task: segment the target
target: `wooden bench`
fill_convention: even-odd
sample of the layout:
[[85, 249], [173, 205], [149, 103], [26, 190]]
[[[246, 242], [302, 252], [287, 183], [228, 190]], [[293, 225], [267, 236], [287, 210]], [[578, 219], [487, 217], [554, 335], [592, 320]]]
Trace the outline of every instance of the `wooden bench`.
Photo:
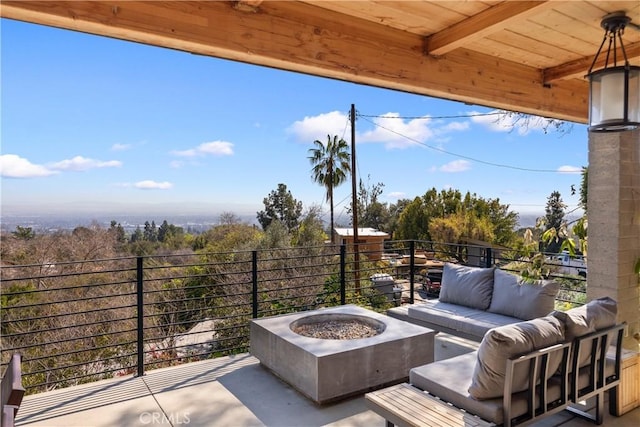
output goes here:
[[383, 389], [365, 394], [366, 405], [375, 412], [385, 418], [387, 427], [395, 426], [404, 427], [487, 427], [496, 425], [452, 406], [406, 383], [403, 383]]
[[13, 427], [16, 414], [26, 391], [22, 385], [21, 370], [21, 354], [14, 353], [8, 365], [1, 382], [2, 410], [1, 419], [1, 427]]

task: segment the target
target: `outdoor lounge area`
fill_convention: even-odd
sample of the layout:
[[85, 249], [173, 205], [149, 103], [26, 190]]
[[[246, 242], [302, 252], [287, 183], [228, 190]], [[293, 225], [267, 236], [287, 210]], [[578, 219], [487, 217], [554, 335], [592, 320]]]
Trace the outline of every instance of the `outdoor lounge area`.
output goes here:
[[[270, 285], [266, 272], [273, 274], [276, 260], [282, 271], [292, 273], [280, 259], [273, 260], [255, 251], [244, 254], [248, 263], [257, 258], [255, 288], [241, 278], [236, 282], [213, 282], [199, 285], [218, 293], [229, 292], [227, 304], [222, 299], [213, 304], [205, 297], [195, 306], [177, 289], [162, 287], [176, 277], [197, 277], [188, 270], [196, 258], [179, 259], [150, 257], [72, 263], [68, 271], [83, 267], [82, 280], [87, 283], [102, 271], [111, 271], [114, 283], [99, 283], [81, 291], [82, 298], [101, 295], [86, 312], [68, 313], [69, 288], [61, 285], [68, 274], [61, 271], [38, 277], [48, 285], [37, 293], [19, 291], [2, 295], [15, 300], [45, 293], [53, 300], [30, 306], [43, 322], [80, 322], [65, 329], [67, 337], [47, 338], [47, 328], [25, 331], [20, 328], [32, 325], [32, 314], [24, 318], [19, 304], [4, 309], [2, 326], [10, 333], [3, 336], [3, 354], [22, 353], [22, 382], [28, 392], [19, 406], [15, 425], [36, 426], [189, 425], [215, 426], [382, 425], [391, 418], [369, 405], [366, 394], [405, 382], [434, 393], [433, 381], [443, 390], [449, 389], [464, 399], [454, 405], [492, 421], [492, 416], [465, 407], [468, 375], [480, 354], [484, 335], [498, 336], [487, 331], [477, 334], [460, 333], [464, 324], [479, 323], [472, 316], [506, 321], [507, 326], [541, 321], [554, 307], [571, 297], [578, 305], [557, 315], [593, 313], [603, 328], [615, 321], [615, 301], [609, 298], [596, 299], [587, 304], [576, 302], [584, 299], [584, 278], [576, 277], [543, 296], [498, 267], [484, 268], [444, 264], [440, 301], [430, 297], [413, 276], [401, 280], [405, 288], [401, 307], [381, 293], [376, 281], [361, 282], [360, 298], [349, 292], [356, 283], [346, 280], [337, 287], [325, 286], [328, 277], [349, 277], [350, 263], [336, 261], [335, 253], [345, 248], [323, 248], [326, 252], [310, 258], [307, 267], [287, 276], [288, 287]], [[632, 354], [635, 364], [625, 373], [617, 372], [609, 388], [619, 386], [614, 400], [606, 390], [599, 403], [589, 391], [564, 401], [531, 425], [596, 425], [563, 409], [587, 399], [584, 409], [592, 415], [602, 414], [604, 426], [637, 425], [640, 412], [637, 407], [637, 358]], [[518, 306], [535, 311], [511, 317], [441, 301], [454, 289], [465, 290], [458, 297], [467, 297], [478, 290], [479, 279], [491, 277], [495, 292], [508, 293], [515, 287], [537, 300], [542, 297], [546, 302], [526, 302], [521, 294]], [[352, 342], [303, 335], [298, 328], [338, 320], [360, 320], [378, 333], [354, 338]], [[29, 267], [3, 267], [6, 282], [19, 284], [33, 280]], [[434, 311], [428, 326], [425, 308], [437, 309], [438, 303], [458, 312], [444, 318]], [[110, 327], [112, 343], [96, 349], [96, 343]], [[235, 269], [244, 272], [248, 265], [238, 260], [237, 264], [223, 264], [229, 274]], [[379, 267], [370, 264], [360, 275], [375, 278]], [[274, 311], [272, 301], [290, 304], [290, 311]], [[610, 415], [608, 401], [616, 403], [621, 418]], [[140, 265], [137, 279], [129, 274], [132, 264]], [[438, 319], [446, 319], [450, 332], [438, 325]], [[168, 315], [177, 310], [182, 317], [172, 321]], [[231, 304], [237, 311], [235, 317], [227, 317]], [[99, 324], [102, 331], [95, 335], [90, 326]], [[410, 242], [408, 247], [425, 246], [427, 242]], [[161, 264], [172, 265], [169, 274]], [[609, 346], [607, 365], [613, 356]], [[185, 326], [181, 320], [194, 316]], [[597, 302], [603, 310], [593, 311]], [[113, 294], [114, 285], [122, 290]], [[568, 341], [561, 348], [571, 349]], [[122, 330], [125, 323], [133, 329]], [[119, 271], [111, 263], [119, 262]], [[44, 356], [42, 349], [53, 352]], [[376, 304], [360, 306], [365, 301]]]
[[[450, 100], [591, 126], [584, 138], [588, 148], [589, 276], [560, 290], [578, 299], [561, 299], [560, 304], [581, 304], [608, 296], [619, 302], [617, 321], [626, 323], [624, 347], [637, 353], [640, 341], [640, 284], [637, 268], [640, 252], [640, 121], [638, 108], [628, 108], [628, 101], [637, 103], [640, 11], [637, 1], [495, 2], [327, 2], [307, 1], [275, 2], [245, 0], [230, 2], [97, 2], [3, 1], [1, 17], [131, 41], [186, 52]], [[324, 247], [319, 262], [281, 262], [280, 255], [262, 259], [256, 251], [234, 254], [234, 264], [227, 272], [209, 258], [203, 273], [188, 270], [202, 261], [179, 264], [170, 256], [99, 260], [29, 266], [3, 266], [3, 281], [22, 288], [8, 293], [16, 301], [3, 312], [3, 352], [30, 352], [22, 359], [30, 382], [16, 417], [17, 426], [145, 426], [149, 425], [230, 426], [382, 426], [390, 420], [370, 410], [363, 393], [324, 406], [315, 403], [276, 376], [248, 352], [248, 321], [290, 310], [302, 311], [369, 298], [361, 294], [361, 278], [398, 272], [347, 266], [345, 250], [330, 252]], [[633, 21], [625, 38], [634, 72], [635, 91], [629, 97], [629, 73], [622, 79], [585, 79], [585, 74], [608, 65], [598, 55], [604, 17]], [[478, 342], [444, 333], [436, 334], [433, 346], [435, 364], [455, 359], [478, 349]], [[185, 357], [176, 337], [213, 318], [206, 347]], [[604, 411], [602, 426], [640, 426], [640, 399], [636, 398], [621, 418]], [[539, 426], [589, 426], [595, 424], [562, 410], [533, 424]], [[614, 116], [603, 115], [601, 124], [599, 99], [612, 101]], [[414, 304], [414, 265], [409, 265], [409, 303]], [[76, 301], [92, 301], [91, 309], [83, 312], [72, 310]], [[639, 381], [625, 383], [627, 395], [638, 395]], [[621, 86], [609, 87], [613, 81], [627, 82], [624, 96], [616, 96]], [[581, 404], [590, 412], [596, 404], [591, 398]], [[77, 282], [70, 286], [66, 277], [73, 276]], [[415, 254], [413, 242], [407, 252]]]
[[[249, 354], [240, 355], [192, 363], [176, 367], [154, 370], [141, 377], [129, 376], [25, 397], [18, 414], [16, 426], [90, 426], [99, 427], [124, 426], [185, 425], [197, 427], [236, 426], [352, 426], [373, 427], [386, 425], [383, 418], [367, 408], [363, 394], [328, 405], [317, 405], [274, 376]], [[478, 343], [440, 333], [436, 338], [435, 353], [436, 361], [470, 352]], [[564, 411], [533, 425], [572, 427], [595, 425]], [[634, 427], [640, 424], [640, 409], [636, 409], [619, 418], [605, 413], [603, 425], [607, 427]]]

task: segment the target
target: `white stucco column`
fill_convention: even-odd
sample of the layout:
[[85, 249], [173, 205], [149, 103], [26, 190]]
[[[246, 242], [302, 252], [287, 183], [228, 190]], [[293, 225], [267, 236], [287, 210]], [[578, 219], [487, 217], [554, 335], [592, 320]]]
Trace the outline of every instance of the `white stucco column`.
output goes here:
[[640, 130], [630, 132], [600, 133], [589, 133], [588, 209], [588, 263], [587, 298], [590, 300], [604, 296], [609, 296], [618, 301], [618, 321], [625, 321], [629, 324], [623, 347], [636, 351], [640, 349], [638, 339], [634, 338], [635, 333], [640, 337], [640, 280], [633, 270], [635, 262], [640, 256]]

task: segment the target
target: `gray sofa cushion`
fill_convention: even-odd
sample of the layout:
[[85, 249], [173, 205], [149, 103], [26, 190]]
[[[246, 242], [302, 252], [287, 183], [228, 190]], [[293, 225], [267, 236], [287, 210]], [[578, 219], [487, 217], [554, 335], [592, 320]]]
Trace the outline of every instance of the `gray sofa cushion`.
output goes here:
[[465, 335], [476, 337], [479, 342], [489, 330], [496, 327], [519, 322], [520, 320], [516, 318], [481, 310], [454, 304], [447, 303], [436, 300], [429, 300], [418, 304], [410, 305], [407, 310], [409, 317], [433, 324], [437, 326], [459, 332]]
[[[540, 349], [563, 342], [565, 338], [564, 327], [556, 317], [549, 316], [509, 325], [503, 326], [490, 330], [483, 338], [477, 352], [477, 362], [468, 392], [476, 399], [489, 399], [502, 396], [504, 387], [506, 371], [506, 360], [512, 357], [524, 354], [536, 349]], [[514, 372], [513, 392], [519, 392], [528, 389], [528, 372], [522, 367]], [[549, 375], [556, 372], [561, 362], [558, 356], [549, 361]]]
[[485, 310], [490, 306], [493, 290], [494, 268], [482, 268], [465, 266], [445, 263], [443, 267], [443, 272], [439, 297], [440, 301]]
[[497, 269], [494, 271], [494, 284], [491, 302], [488, 311], [518, 318], [524, 320], [530, 320], [539, 317], [543, 317], [549, 314], [554, 308], [556, 297], [560, 287], [559, 283], [551, 281], [535, 281], [531, 282], [525, 281], [519, 276]]
[[[617, 305], [616, 301], [609, 297], [605, 297], [593, 300], [586, 304], [566, 311], [554, 311], [550, 314], [557, 318], [564, 324], [565, 328], [566, 339], [571, 340], [607, 327], [615, 325], [617, 314]], [[582, 350], [579, 357], [578, 366], [582, 367], [589, 363], [591, 349], [591, 345], [586, 344]]]
[[582, 306], [565, 311], [554, 311], [550, 314], [561, 320], [565, 324], [567, 340], [571, 340], [577, 337], [614, 325], [616, 320], [617, 312], [617, 305], [616, 301], [609, 297], [598, 298]]
[[[477, 358], [476, 351], [411, 369], [409, 379], [411, 384], [420, 389], [425, 390], [439, 398], [495, 424], [499, 425], [503, 424], [504, 418], [502, 397], [484, 400], [478, 400], [472, 397], [468, 392]], [[512, 395], [511, 414], [512, 418], [527, 413], [527, 392], [521, 392]], [[558, 399], [561, 395], [561, 390], [559, 384], [552, 384], [548, 390], [548, 400]]]

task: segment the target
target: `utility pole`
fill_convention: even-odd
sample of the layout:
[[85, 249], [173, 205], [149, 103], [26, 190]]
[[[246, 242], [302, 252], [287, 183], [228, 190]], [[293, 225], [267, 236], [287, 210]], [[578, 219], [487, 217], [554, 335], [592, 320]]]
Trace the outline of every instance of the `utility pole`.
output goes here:
[[351, 103], [351, 110], [350, 114], [351, 124], [351, 165], [352, 187], [352, 213], [353, 235], [354, 259], [354, 270], [355, 290], [357, 294], [360, 294], [360, 271], [359, 246], [358, 227], [357, 194], [356, 169], [356, 151], [355, 126], [356, 114], [355, 105]]

